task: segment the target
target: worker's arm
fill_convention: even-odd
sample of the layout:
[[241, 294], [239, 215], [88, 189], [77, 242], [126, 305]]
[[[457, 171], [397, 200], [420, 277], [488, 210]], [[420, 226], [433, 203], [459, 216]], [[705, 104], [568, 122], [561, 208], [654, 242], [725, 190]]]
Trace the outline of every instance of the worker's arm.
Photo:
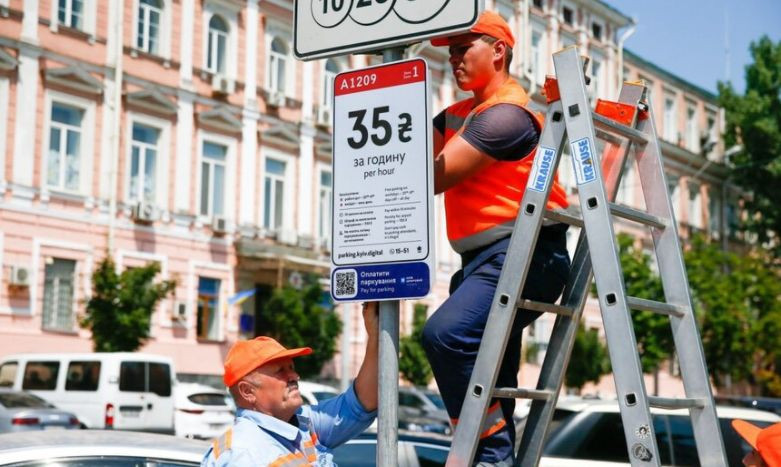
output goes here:
[[368, 302], [364, 304], [363, 313], [364, 323], [368, 337], [363, 363], [355, 380], [354, 386], [357, 397], [363, 407], [368, 411], [373, 411], [377, 409], [378, 405], [378, 359], [379, 323], [378, 314], [379, 302]]
[[[436, 195], [447, 190], [497, 161], [512, 161], [521, 159], [532, 151], [539, 141], [540, 129], [528, 112], [521, 107], [511, 104], [498, 104], [474, 116], [460, 134], [451, 138], [446, 144], [442, 145], [443, 137], [438, 144], [437, 130], [435, 130], [434, 145], [437, 150], [434, 162], [435, 190]], [[440, 119], [440, 125], [444, 126]]]
[[495, 162], [497, 160], [479, 150], [459, 135], [451, 138], [437, 154], [434, 161], [434, 177], [435, 195], [443, 192]]

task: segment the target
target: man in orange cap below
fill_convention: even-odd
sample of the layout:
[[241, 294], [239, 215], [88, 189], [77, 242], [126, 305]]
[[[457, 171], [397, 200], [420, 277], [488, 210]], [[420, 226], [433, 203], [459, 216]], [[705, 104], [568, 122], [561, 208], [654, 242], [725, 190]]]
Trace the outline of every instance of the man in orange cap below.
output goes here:
[[[461, 255], [462, 267], [451, 279], [450, 296], [429, 319], [424, 329], [423, 343], [450, 418], [457, 424], [488, 316], [539, 140], [542, 122], [538, 115], [527, 107], [530, 98], [509, 72], [515, 40], [510, 27], [498, 14], [486, 10], [468, 33], [432, 40], [433, 46], [448, 46], [453, 78], [460, 89], [474, 96], [456, 103], [434, 118], [434, 192], [444, 194], [448, 238], [454, 250]], [[570, 262], [566, 246], [566, 224], [547, 223], [541, 228], [523, 293], [523, 298], [552, 303], [559, 297], [568, 275]], [[483, 427], [475, 459], [481, 465], [512, 465], [515, 433], [513, 418], [514, 399], [492, 400]], [[522, 330], [540, 315], [535, 312], [521, 309], [517, 314], [497, 380], [497, 386], [517, 387]], [[544, 187], [551, 187], [547, 209], [567, 208], [566, 194], [549, 169], [542, 178]]]
[[732, 425], [738, 434], [752, 447], [752, 451], [744, 457], [743, 461], [744, 465], [751, 467], [781, 467], [781, 423], [776, 423], [763, 429], [743, 420], [733, 420]]
[[361, 433], [375, 420], [378, 401], [378, 330], [377, 305], [364, 306], [363, 316], [368, 339], [364, 360], [354, 383], [345, 393], [314, 406], [304, 405], [298, 386], [299, 377], [294, 368], [293, 358], [313, 353], [310, 347], [287, 349], [271, 337], [258, 337], [252, 340], [236, 342], [229, 351], [225, 361], [224, 381], [235, 401], [238, 409], [233, 427], [212, 443], [201, 464], [208, 467], [227, 466], [252, 467], [272, 465], [276, 467], [309, 465], [334, 466], [329, 451]]

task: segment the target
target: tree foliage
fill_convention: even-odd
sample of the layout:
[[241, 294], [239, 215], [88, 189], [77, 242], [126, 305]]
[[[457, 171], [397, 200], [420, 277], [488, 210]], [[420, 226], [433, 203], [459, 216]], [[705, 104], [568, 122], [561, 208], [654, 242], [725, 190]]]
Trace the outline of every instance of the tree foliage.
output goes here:
[[336, 348], [336, 339], [342, 331], [342, 323], [339, 316], [321, 305], [323, 291], [314, 277], [306, 279], [304, 288], [299, 290], [290, 286], [276, 289], [269, 300], [261, 307], [258, 316], [264, 334], [274, 338], [287, 347], [311, 347], [314, 354], [296, 360], [296, 370], [303, 379], [319, 375], [324, 365], [333, 358]]
[[598, 383], [601, 376], [609, 372], [610, 367], [607, 349], [600, 339], [598, 331], [594, 329], [586, 330], [582, 322], [578, 329], [573, 346], [572, 355], [565, 374], [565, 383], [567, 387], [574, 388], [579, 392], [587, 382], [591, 382]]
[[760, 241], [771, 246], [777, 257], [781, 252], [781, 206], [778, 202], [781, 197], [781, 42], [775, 43], [765, 35], [749, 47], [754, 62], [746, 66], [746, 91], [740, 96], [729, 83], [719, 83], [719, 102], [726, 112], [726, 131], [724, 139], [727, 148], [741, 144], [742, 150], [731, 158], [733, 165], [731, 172], [732, 180], [753, 195], [744, 200], [748, 215], [744, 227], [757, 235]]
[[742, 256], [720, 250], [716, 245], [707, 243], [702, 237], [695, 237], [685, 256], [689, 280], [693, 293], [694, 303], [700, 325], [705, 355], [709, 370], [715, 384], [722, 387], [730, 382], [743, 382], [755, 387], [762, 395], [781, 396], [781, 275], [773, 263], [774, 259], [765, 250], [756, 250]]
[[87, 302], [85, 315], [80, 319], [80, 326], [91, 330], [94, 350], [98, 352], [136, 351], [145, 343], [149, 336], [152, 315], [159, 301], [171, 293], [177, 284], [175, 280], [154, 282], [155, 277], [160, 271], [160, 265], [154, 262], [142, 267], [130, 268], [120, 273], [116, 272], [115, 263], [108, 255], [98, 266], [92, 276], [92, 295]]
[[400, 339], [400, 346], [399, 369], [404, 378], [413, 384], [419, 386], [426, 386], [431, 381], [433, 374], [429, 363], [422, 345], [422, 338], [423, 330], [427, 317], [427, 306], [420, 304], [414, 305], [413, 326], [411, 334]]

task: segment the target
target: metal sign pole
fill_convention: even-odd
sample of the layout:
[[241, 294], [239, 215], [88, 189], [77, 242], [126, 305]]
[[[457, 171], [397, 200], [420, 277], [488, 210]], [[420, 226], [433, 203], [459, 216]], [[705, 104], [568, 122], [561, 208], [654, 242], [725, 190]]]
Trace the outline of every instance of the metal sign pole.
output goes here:
[[[378, 436], [377, 465], [381, 467], [398, 467], [398, 420], [399, 338], [400, 300], [380, 301], [379, 312], [380, 339], [379, 344], [379, 379], [378, 383], [379, 391]], [[394, 48], [383, 50], [383, 63], [402, 60], [404, 48]]]

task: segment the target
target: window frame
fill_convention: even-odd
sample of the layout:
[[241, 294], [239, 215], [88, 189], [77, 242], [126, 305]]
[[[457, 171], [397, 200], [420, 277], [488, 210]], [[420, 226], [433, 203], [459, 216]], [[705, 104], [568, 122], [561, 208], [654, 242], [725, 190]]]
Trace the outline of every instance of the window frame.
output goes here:
[[[272, 92], [280, 92], [287, 97], [294, 97], [295, 82], [294, 81], [294, 65], [291, 54], [291, 43], [292, 33], [287, 27], [280, 23], [268, 21], [265, 34], [265, 49], [266, 57], [265, 62], [266, 70], [264, 80], [266, 89]], [[284, 59], [284, 80], [282, 88], [276, 87], [272, 87], [272, 60], [275, 56], [278, 59]], [[283, 55], [277, 52], [272, 52], [272, 42], [278, 38], [283, 42], [286, 48], [286, 54]]]
[[697, 103], [692, 101], [687, 100], [686, 105], [686, 115], [685, 138], [685, 145], [688, 150], [699, 155], [700, 147], [699, 111]]
[[[663, 95], [664, 96], [663, 101], [663, 138], [673, 144], [677, 144], [678, 134], [677, 95], [669, 91], [665, 91]], [[670, 109], [667, 108], [667, 103], [669, 102], [673, 103]]]
[[140, 4], [140, 0], [133, 0], [132, 27], [132, 38], [131, 47], [133, 51], [137, 51], [159, 57], [167, 60], [171, 60], [171, 37], [172, 25], [171, 0], [161, 0], [160, 21], [158, 31], [158, 48], [157, 52], [151, 52], [137, 46], [137, 31], [139, 19]]
[[[530, 43], [530, 57], [529, 70], [535, 81], [539, 85], [544, 84], [547, 71], [547, 60], [546, 56], [548, 48], [548, 40], [544, 25], [541, 25], [535, 21], [531, 21], [531, 33], [529, 37]], [[535, 35], [539, 35], [539, 41], [536, 47], [534, 45], [534, 39]]]
[[[259, 177], [263, 182], [260, 188], [259, 199], [259, 207], [258, 212], [259, 226], [269, 235], [277, 232], [274, 230], [270, 230], [265, 227], [266, 199], [265, 193], [266, 169], [266, 159], [273, 159], [285, 163], [284, 186], [284, 199], [291, 200], [295, 200], [295, 181], [293, 177], [297, 170], [295, 165], [297, 160], [294, 156], [265, 146], [261, 146], [260, 169]], [[282, 216], [282, 223], [277, 230], [288, 229], [292, 229], [294, 216]]]
[[[45, 99], [45, 123], [43, 127], [43, 144], [41, 148], [42, 156], [42, 168], [40, 178], [40, 185], [45, 192], [52, 192], [69, 194], [86, 195], [91, 193], [93, 174], [94, 145], [95, 133], [95, 102], [55, 91], [46, 90]], [[48, 184], [47, 178], [49, 161], [49, 148], [51, 141], [52, 119], [52, 111], [54, 103], [59, 103], [66, 106], [78, 108], [83, 111], [79, 161], [79, 179], [78, 188], [74, 190]]]
[[[201, 18], [202, 23], [202, 69], [206, 72], [215, 75], [221, 75], [227, 78], [233, 79], [237, 79], [238, 74], [237, 63], [237, 55], [239, 48], [238, 38], [239, 22], [239, 14], [242, 8], [238, 3], [234, 4], [229, 2], [217, 0], [204, 0]], [[210, 33], [209, 22], [215, 15], [220, 17], [226, 24], [227, 28], [225, 56], [225, 69], [221, 74], [213, 70], [208, 66], [209, 60], [209, 49]]]
[[[318, 163], [316, 171], [318, 175], [317, 182], [317, 192], [318, 196], [317, 211], [317, 235], [321, 243], [330, 241], [332, 234], [333, 190], [333, 172], [330, 165], [322, 163]], [[322, 183], [322, 175], [328, 173], [331, 177], [331, 185], [325, 189]], [[323, 211], [325, 207], [327, 212]]]
[[195, 173], [196, 179], [196, 197], [194, 201], [194, 208], [195, 216], [202, 222], [209, 221], [214, 218], [213, 210], [207, 215], [201, 214], [202, 179], [203, 159], [203, 148], [205, 142], [220, 145], [226, 147], [225, 169], [223, 195], [224, 200], [222, 217], [228, 219], [233, 218], [235, 207], [236, 181], [236, 147], [237, 143], [235, 139], [220, 135], [215, 133], [203, 131], [198, 131], [196, 140], [197, 142], [197, 165]]
[[[217, 216], [224, 216], [225, 206], [225, 189], [227, 170], [227, 155], [228, 149], [225, 145], [206, 139], [200, 144], [200, 170], [201, 176], [200, 178], [201, 184], [199, 192], [199, 215], [211, 218]], [[221, 208], [222, 212], [220, 213], [215, 212], [215, 203], [217, 196], [217, 189], [215, 179], [216, 167], [221, 166], [223, 170], [222, 182], [223, 186], [219, 188], [222, 193], [223, 199]], [[224, 148], [223, 159], [220, 161], [206, 156], [204, 150], [206, 143]], [[208, 189], [206, 197], [207, 206], [204, 213], [203, 198], [203, 175], [205, 166], [209, 166], [208, 183]]]
[[[78, 27], [74, 27], [67, 24], [60, 23], [58, 14], [59, 12], [59, 4], [60, 0], [51, 0], [50, 24], [49, 29], [53, 32], [58, 32], [60, 27], [76, 30], [80, 31], [89, 35], [90, 42], [93, 42], [96, 36], [96, 0], [83, 0], [83, 11], [82, 24]], [[65, 0], [70, 2], [72, 0]]]
[[[221, 341], [221, 333], [222, 315], [220, 311], [223, 307], [223, 303], [225, 296], [223, 291], [226, 280], [211, 274], [204, 274], [200, 272], [196, 274], [195, 289], [195, 317], [196, 321], [195, 325], [196, 339], [203, 341]], [[213, 332], [207, 331], [202, 335], [198, 333], [198, 324], [201, 319], [201, 298], [200, 279], [205, 279], [217, 281], [217, 292], [215, 309], [211, 311], [214, 317], [214, 327]]]
[[[70, 304], [63, 309], [59, 303], [59, 294], [56, 292], [59, 287], [59, 282], [54, 284], [55, 290], [53, 293], [56, 298], [55, 302], [52, 306], [52, 313], [54, 313], [54, 319], [50, 313], [47, 322], [46, 304], [46, 299], [47, 295], [46, 291], [47, 279], [46, 268], [50, 264], [45, 264], [43, 275], [43, 281], [41, 317], [41, 330], [46, 331], [61, 332], [70, 333], [75, 331], [76, 323], [76, 307], [78, 304], [77, 296], [78, 292], [78, 283], [79, 261], [75, 259], [57, 257], [53, 257], [51, 262], [52, 266], [57, 260], [71, 262], [73, 265], [71, 280], [71, 286], [72, 290], [70, 300]], [[71, 324], [70, 327], [58, 326], [57, 323], [60, 311], [69, 311]], [[60, 280], [60, 277], [55, 278]]]
[[133, 127], [137, 124], [156, 129], [159, 133], [156, 149], [157, 150], [154, 177], [154, 197], [150, 202], [159, 207], [166, 207], [169, 187], [165, 179], [169, 171], [170, 142], [171, 122], [130, 111], [127, 114], [127, 125], [128, 143], [126, 149], [125, 175], [124, 179], [126, 184], [124, 192], [127, 203], [134, 203], [143, 200], [132, 196], [131, 190], [133, 139]]
[[[207, 39], [206, 52], [205, 69], [214, 74], [227, 75], [227, 63], [229, 46], [230, 30], [230, 23], [218, 14], [211, 15], [207, 24]], [[220, 20], [225, 23], [226, 31], [222, 31], [212, 27], [211, 23], [215, 18]], [[223, 47], [223, 52], [224, 56], [220, 58], [220, 50], [219, 43], [221, 38], [224, 42]]]

